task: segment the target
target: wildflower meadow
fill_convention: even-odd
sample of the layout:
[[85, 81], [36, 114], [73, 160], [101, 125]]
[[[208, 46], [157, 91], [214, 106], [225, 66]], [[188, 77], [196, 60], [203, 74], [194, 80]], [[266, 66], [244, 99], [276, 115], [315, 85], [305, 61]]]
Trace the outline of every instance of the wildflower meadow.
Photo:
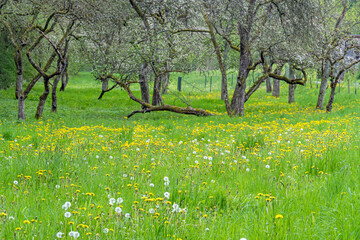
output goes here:
[[[59, 95], [59, 114], [51, 113], [47, 102], [45, 117], [38, 121], [31, 117], [25, 122], [16, 120], [16, 100], [11, 98], [13, 90], [0, 90], [0, 239], [211, 239], [360, 239], [360, 169], [359, 165], [360, 151], [360, 96], [342, 91], [336, 95], [337, 100], [332, 113], [316, 110], [314, 106], [317, 90], [308, 86], [297, 89], [296, 103], [288, 104], [284, 84], [280, 98], [270, 97], [262, 87], [247, 103], [246, 117], [228, 117], [218, 93], [200, 93], [191, 95], [192, 105], [211, 111], [215, 115], [210, 117], [200, 117], [161, 112], [136, 115], [129, 119], [124, 116], [137, 106], [119, 89], [106, 94], [102, 100], [97, 100], [99, 84], [89, 81], [90, 73], [79, 73], [69, 85], [67, 90]], [[36, 106], [39, 86], [27, 101], [27, 111], [31, 114]], [[176, 102], [177, 98], [171, 94], [164, 95], [168, 102]]]

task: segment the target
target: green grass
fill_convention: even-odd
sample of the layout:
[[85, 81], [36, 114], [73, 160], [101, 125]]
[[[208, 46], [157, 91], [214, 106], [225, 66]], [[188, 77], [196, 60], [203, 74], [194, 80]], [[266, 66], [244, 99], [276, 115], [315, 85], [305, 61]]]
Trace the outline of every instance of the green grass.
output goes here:
[[[360, 239], [360, 204], [359, 131], [360, 113], [359, 96], [342, 91], [336, 95], [334, 110], [331, 114], [314, 110], [318, 89], [299, 86], [296, 90], [296, 104], [287, 104], [287, 85], [282, 86], [280, 99], [272, 98], [262, 87], [246, 104], [246, 117], [226, 117], [225, 109], [218, 92], [198, 91], [184, 88], [183, 95], [190, 98], [193, 107], [203, 108], [215, 112], [216, 116], [207, 118], [173, 114], [166, 112], [134, 115], [130, 120], [125, 118], [130, 112], [141, 108], [126, 96], [125, 92], [118, 89], [106, 94], [102, 100], [97, 100], [101, 85], [92, 80], [90, 73], [82, 73], [72, 78], [66, 91], [59, 93], [58, 114], [51, 113], [49, 100], [42, 121], [35, 121], [34, 115], [38, 98], [42, 90], [41, 85], [37, 86], [26, 101], [27, 122], [16, 121], [16, 102], [13, 88], [0, 92], [0, 239], [55, 239], [58, 232], [64, 233], [64, 238], [70, 239], [69, 231], [78, 231], [81, 239], [321, 239]], [[164, 96], [168, 104], [185, 105], [176, 98], [176, 80], [178, 76], [174, 74], [169, 95]], [[200, 74], [192, 73], [184, 77], [200, 86], [203, 82]], [[121, 198], [124, 202], [109, 205], [110, 198]], [[181, 208], [181, 212], [172, 212], [175, 202]], [[66, 210], [61, 208], [67, 200], [72, 206]], [[115, 207], [121, 207], [122, 213], [115, 213]], [[169, 184], [165, 185], [164, 177], [169, 177]], [[169, 200], [164, 197], [164, 192], [170, 193]], [[65, 218], [65, 212], [71, 212], [71, 217]], [[139, 95], [138, 87], [134, 87], [135, 94]]]

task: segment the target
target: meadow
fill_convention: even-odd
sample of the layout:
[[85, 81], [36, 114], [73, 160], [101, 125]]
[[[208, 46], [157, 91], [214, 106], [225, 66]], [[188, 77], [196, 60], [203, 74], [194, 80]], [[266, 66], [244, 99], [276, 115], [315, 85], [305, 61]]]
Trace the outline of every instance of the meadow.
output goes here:
[[[191, 101], [192, 106], [212, 111], [217, 115], [210, 117], [195, 117], [164, 112], [134, 115], [131, 119], [125, 118], [131, 111], [141, 108], [129, 99], [124, 91], [117, 89], [105, 95], [102, 100], [97, 100], [100, 90], [100, 84], [93, 81], [87, 72], [72, 77], [66, 92], [59, 93], [58, 114], [51, 113], [49, 99], [42, 120], [36, 121], [33, 117], [42, 88], [37, 86], [26, 101], [27, 122], [16, 121], [17, 103], [14, 99], [14, 89], [0, 90], [0, 239], [227, 239], [360, 239], [360, 162], [360, 96], [343, 90], [337, 94], [333, 111], [331, 115], [314, 109], [318, 90], [314, 87], [297, 87], [295, 104], [287, 104], [287, 85], [282, 85], [280, 99], [273, 98], [261, 87], [246, 104], [246, 117], [228, 118], [218, 91], [195, 91], [191, 88], [184, 88], [184, 97]], [[170, 93], [164, 96], [168, 104], [185, 105], [177, 98], [176, 85], [172, 83]], [[190, 75], [186, 79], [197, 78]]]

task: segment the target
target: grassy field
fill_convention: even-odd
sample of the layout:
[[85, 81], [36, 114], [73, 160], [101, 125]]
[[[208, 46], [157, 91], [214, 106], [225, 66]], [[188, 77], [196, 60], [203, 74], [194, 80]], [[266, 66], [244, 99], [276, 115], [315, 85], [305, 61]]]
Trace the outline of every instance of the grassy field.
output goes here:
[[[35, 121], [34, 116], [38, 97], [42, 90], [39, 85], [26, 101], [27, 122], [16, 121], [16, 102], [13, 89], [0, 92], [0, 239], [103, 239], [296, 239], [360, 239], [360, 149], [360, 96], [342, 89], [336, 96], [333, 114], [314, 110], [317, 94], [317, 88], [297, 87], [295, 104], [287, 104], [287, 88], [283, 85], [281, 98], [277, 99], [265, 93], [265, 88], [260, 89], [246, 105], [246, 117], [226, 117], [224, 106], [218, 92], [200, 91], [186, 88], [182, 95], [191, 101], [193, 107], [203, 108], [218, 114], [213, 117], [204, 118], [166, 113], [139, 114], [127, 120], [125, 116], [140, 107], [128, 99], [124, 91], [117, 89], [107, 94], [99, 102], [100, 85], [92, 80], [90, 74], [82, 73], [73, 77], [65, 93], [59, 93], [59, 110], [57, 114], [51, 113], [49, 100], [42, 121]], [[172, 84], [170, 93], [164, 97], [168, 104], [184, 105], [177, 97], [176, 84]], [[184, 77], [195, 82], [198, 77], [199, 87], [204, 76], [193, 74]]]

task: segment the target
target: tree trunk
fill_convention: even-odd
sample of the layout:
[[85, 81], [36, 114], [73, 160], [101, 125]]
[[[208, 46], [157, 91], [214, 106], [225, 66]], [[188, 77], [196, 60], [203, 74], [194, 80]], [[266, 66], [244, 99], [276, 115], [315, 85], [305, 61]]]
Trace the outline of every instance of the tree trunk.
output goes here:
[[57, 87], [61, 77], [61, 75], [57, 75], [53, 83], [52, 90], [52, 106], [51, 111], [55, 113], [57, 112]]
[[[223, 72], [222, 73], [221, 90], [221, 100], [225, 101], [228, 97], [227, 84], [227, 78], [226, 73], [227, 67], [226, 63], [228, 55], [228, 53], [230, 49], [230, 45], [226, 40], [225, 43], [225, 49], [223, 55], [223, 66], [225, 74]], [[225, 75], [225, 79], [224, 80], [224, 75]]]
[[333, 111], [332, 110], [332, 107], [334, 100], [336, 89], [337, 82], [335, 81], [331, 83], [331, 92], [330, 97], [328, 103], [326, 107], [326, 111], [329, 112]]
[[67, 85], [69, 81], [69, 76], [67, 70], [67, 68], [63, 74], [61, 74], [61, 79], [62, 85], [61, 83], [60, 91], [63, 91], [64, 92]]
[[141, 66], [141, 70], [139, 75], [139, 79], [141, 91], [141, 96], [143, 101], [147, 103], [150, 103], [149, 84], [148, 86], [147, 75], [147, 62], [144, 62]]
[[165, 73], [162, 86], [162, 94], [166, 94], [168, 90], [169, 83], [169, 79], [170, 75], [167, 71], [167, 73]]
[[[277, 97], [277, 98], [280, 97], [280, 80], [274, 79], [273, 80], [273, 89], [272, 96]], [[277, 75], [281, 75], [281, 73], [282, 65], [279, 66], [278, 65], [275, 71], [275, 72]]]
[[26, 120], [25, 109], [25, 99], [23, 95], [21, 93], [18, 97], [18, 119], [22, 120]]
[[163, 76], [161, 75], [157, 75], [156, 74], [154, 83], [153, 94], [152, 105], [157, 106], [162, 104], [161, 87], [162, 80]]
[[23, 66], [21, 49], [17, 49], [14, 56], [15, 67], [16, 65], [17, 75], [16, 85], [15, 96], [17, 100], [23, 92]]
[[328, 62], [324, 64], [323, 65], [321, 73], [321, 80], [319, 92], [316, 108], [317, 109], [321, 109], [321, 111], [324, 107], [324, 104], [326, 92], [327, 87], [328, 83], [329, 70], [330, 66]]
[[266, 82], [266, 91], [267, 93], [271, 93], [272, 91], [271, 81], [270, 77], [267, 77]]
[[238, 78], [237, 76], [237, 81], [233, 97], [231, 103], [231, 108], [234, 115], [236, 115], [243, 116], [244, 114], [245, 103], [246, 95], [246, 77], [245, 79], [239, 70]]
[[[288, 103], [294, 103], [295, 101], [295, 94], [296, 84], [289, 84], [289, 88]], [[289, 79], [293, 79], [295, 78], [293, 69], [290, 63], [289, 66]]]
[[42, 116], [45, 104], [48, 96], [50, 92], [49, 81], [49, 79], [48, 78], [44, 78], [44, 91], [42, 95], [41, 96], [40, 95], [39, 102], [35, 116], [36, 119], [40, 119]]

